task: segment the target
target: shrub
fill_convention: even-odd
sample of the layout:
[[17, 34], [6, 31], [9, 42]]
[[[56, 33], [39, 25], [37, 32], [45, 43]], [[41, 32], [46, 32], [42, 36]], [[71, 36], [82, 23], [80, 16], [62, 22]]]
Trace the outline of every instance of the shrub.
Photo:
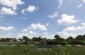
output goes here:
[[77, 45], [75, 44], [84, 45], [85, 45], [85, 43], [84, 43], [80, 41], [72, 41], [67, 44]]
[[49, 41], [48, 40], [47, 45], [66, 45], [66, 43], [65, 42], [55, 41]]

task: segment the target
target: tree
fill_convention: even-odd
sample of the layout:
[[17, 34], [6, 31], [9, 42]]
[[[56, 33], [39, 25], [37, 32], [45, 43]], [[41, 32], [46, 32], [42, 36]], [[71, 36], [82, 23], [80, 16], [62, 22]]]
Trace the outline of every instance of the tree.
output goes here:
[[22, 42], [22, 39], [21, 38], [17, 39], [21, 42]]
[[56, 35], [54, 36], [57, 41], [64, 41], [65, 39], [60, 37], [59, 35]]
[[83, 35], [79, 35], [74, 39], [79, 40], [84, 40], [84, 36]]
[[30, 39], [26, 36], [24, 36], [22, 37], [25, 42], [28, 42], [29, 40]]
[[21, 43], [22, 44], [26, 44], [27, 46], [29, 39], [27, 36], [23, 36], [22, 39], [20, 37], [19, 39]]
[[84, 33], [83, 38], [85, 41], [85, 35]]
[[1, 38], [0, 41], [3, 42], [10, 42], [11, 39], [9, 38]]
[[1, 38], [0, 41], [3, 42], [14, 42], [18, 40], [15, 38]]
[[42, 40], [41, 36], [39, 36], [38, 41]]
[[12, 42], [16, 42], [18, 40], [15, 38], [10, 38], [11, 43]]
[[74, 38], [70, 36], [70, 37], [67, 38], [66, 41], [70, 42], [74, 40]]
[[40, 41], [40, 45], [42, 46], [46, 46], [47, 44], [47, 40], [48, 39], [44, 38]]
[[54, 36], [56, 40], [60, 40], [60, 36], [58, 35], [56, 35]]
[[41, 36], [39, 37], [34, 37], [33, 36], [32, 41], [40, 41], [42, 39]]

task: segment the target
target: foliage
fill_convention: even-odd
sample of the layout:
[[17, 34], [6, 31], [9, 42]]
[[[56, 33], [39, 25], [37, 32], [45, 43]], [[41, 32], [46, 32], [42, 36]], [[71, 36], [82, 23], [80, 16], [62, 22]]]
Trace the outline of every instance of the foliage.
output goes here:
[[32, 46], [34, 47], [27, 46], [19, 47], [21, 46], [13, 47], [8, 47], [10, 46], [2, 47], [0, 45], [0, 55], [85, 55], [85, 46], [83, 47], [72, 46], [68, 47], [69, 46], [64, 46], [58, 47], [52, 46], [52, 48], [45, 48], [41, 49], [43, 48], [39, 48]]
[[39, 41], [43, 38], [39, 37], [34, 37], [33, 36], [32, 41]]

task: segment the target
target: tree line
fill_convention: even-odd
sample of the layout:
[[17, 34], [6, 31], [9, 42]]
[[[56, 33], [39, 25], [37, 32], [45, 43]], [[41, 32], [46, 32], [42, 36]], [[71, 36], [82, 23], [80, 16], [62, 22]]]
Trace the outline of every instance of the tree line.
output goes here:
[[49, 39], [43, 38], [40, 36], [38, 37], [34, 37], [31, 39], [26, 36], [22, 36], [24, 37], [18, 39], [14, 38], [0, 38], [0, 42], [22, 42], [24, 44], [28, 44], [28, 42], [39, 42], [40, 46], [41, 45], [44, 43], [48, 45], [60, 45], [58, 44], [63, 45], [70, 44], [71, 45], [80, 44], [81, 45], [85, 45], [85, 35], [79, 35], [74, 38], [72, 37], [71, 36], [65, 39], [59, 36], [60, 35], [56, 35], [55, 34], [54, 39]]

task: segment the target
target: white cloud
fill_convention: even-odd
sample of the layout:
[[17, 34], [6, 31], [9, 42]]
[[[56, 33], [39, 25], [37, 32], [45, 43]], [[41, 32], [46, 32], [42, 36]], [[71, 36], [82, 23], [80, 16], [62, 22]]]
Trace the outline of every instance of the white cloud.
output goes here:
[[84, 2], [82, 3], [77, 6], [79, 8], [83, 6], [84, 4], [83, 3], [85, 3], [85, 0], [81, 0]]
[[72, 26], [70, 27], [68, 27], [63, 30], [65, 31], [76, 31], [76, 27]]
[[11, 26], [7, 27], [0, 26], [0, 30], [5, 31], [10, 31], [14, 29], [15, 28]]
[[28, 27], [27, 28], [22, 30], [23, 32], [27, 32], [32, 28]]
[[84, 32], [85, 28], [85, 23], [81, 23], [81, 25], [79, 26], [69, 26], [65, 28], [60, 32], [57, 32], [57, 35], [58, 33], [61, 37], [65, 38], [69, 38], [67, 37], [71, 36], [75, 38], [77, 35], [81, 35], [85, 34], [85, 30]]
[[28, 32], [30, 30], [37, 30], [46, 31], [47, 29], [48, 28], [44, 25], [40, 24], [41, 23], [35, 24], [34, 23], [32, 24], [28, 27], [22, 30], [24, 32]]
[[72, 24], [78, 22], [80, 20], [76, 20], [74, 15], [72, 15], [62, 14], [61, 17], [62, 18], [57, 21], [59, 25], [60, 24]]
[[76, 34], [64, 31], [60, 32], [57, 32], [57, 34], [63, 38], [65, 38], [65, 39], [69, 37], [70, 36], [74, 37], [74, 39], [77, 35]]
[[77, 7], [79, 8], [83, 6], [83, 4], [79, 4]]
[[9, 8], [3, 7], [2, 7], [0, 11], [1, 14], [8, 15], [16, 15], [17, 13]]
[[[35, 37], [33, 36], [39, 37], [40, 34], [41, 33], [47, 30], [47, 27], [46, 26], [39, 23], [37, 24], [34, 23], [32, 24], [28, 27], [22, 30], [21, 35], [20, 33], [17, 35], [21, 37], [25, 35], [25, 36], [29, 36], [29, 38]], [[39, 29], [40, 33], [36, 32], [34, 31], [38, 31]]]
[[25, 32], [29, 31], [26, 29], [21, 30], [24, 32]]
[[47, 34], [49, 33], [47, 32], [43, 32], [42, 38], [54, 39], [54, 35]]
[[13, 36], [14, 38], [13, 33], [9, 32], [5, 35], [4, 34], [4, 38], [8, 37], [6, 38], [12, 38]]
[[22, 38], [23, 36], [27, 36], [29, 38], [33, 38], [34, 36], [38, 37], [37, 33], [32, 31], [28, 31], [30, 32], [22, 32], [17, 34], [17, 38]]
[[43, 30], [47, 30], [47, 27], [46, 26], [39, 23], [37, 24], [31, 24], [31, 29], [37, 30], [35, 29]]
[[63, 2], [63, 0], [57, 0], [59, 1], [59, 5], [58, 8], [60, 8]]
[[21, 13], [24, 14], [25, 14], [26, 9], [22, 9]]
[[36, 7], [33, 5], [29, 5], [25, 10], [24, 8], [21, 12], [23, 13], [21, 14], [25, 14], [25, 12], [35, 12], [33, 11], [37, 10], [38, 7]]
[[85, 23], [81, 23], [82, 26], [85, 26]]
[[9, 31], [2, 33], [0, 33], [0, 38], [15, 38], [17, 36], [14, 36], [12, 32], [7, 32]]
[[27, 9], [28, 12], [32, 12], [36, 10], [36, 7], [32, 5], [29, 5]]
[[29, 31], [29, 34], [36, 35], [38, 33], [31, 31]]
[[58, 15], [56, 11], [54, 14], [50, 15], [47, 16], [50, 18], [56, 18]]
[[80, 31], [85, 30], [85, 23], [81, 23], [81, 26], [75, 26], [77, 27], [73, 26], [67, 27], [63, 30], [66, 31]]
[[18, 33], [17, 35], [19, 36], [16, 38], [22, 38], [24, 36], [28, 36], [30, 34], [26, 33]]
[[0, 4], [8, 7], [12, 7], [15, 11], [17, 9], [17, 5], [21, 5], [25, 3], [21, 1], [23, 0], [0, 0]]
[[82, 1], [85, 2], [85, 0]]

